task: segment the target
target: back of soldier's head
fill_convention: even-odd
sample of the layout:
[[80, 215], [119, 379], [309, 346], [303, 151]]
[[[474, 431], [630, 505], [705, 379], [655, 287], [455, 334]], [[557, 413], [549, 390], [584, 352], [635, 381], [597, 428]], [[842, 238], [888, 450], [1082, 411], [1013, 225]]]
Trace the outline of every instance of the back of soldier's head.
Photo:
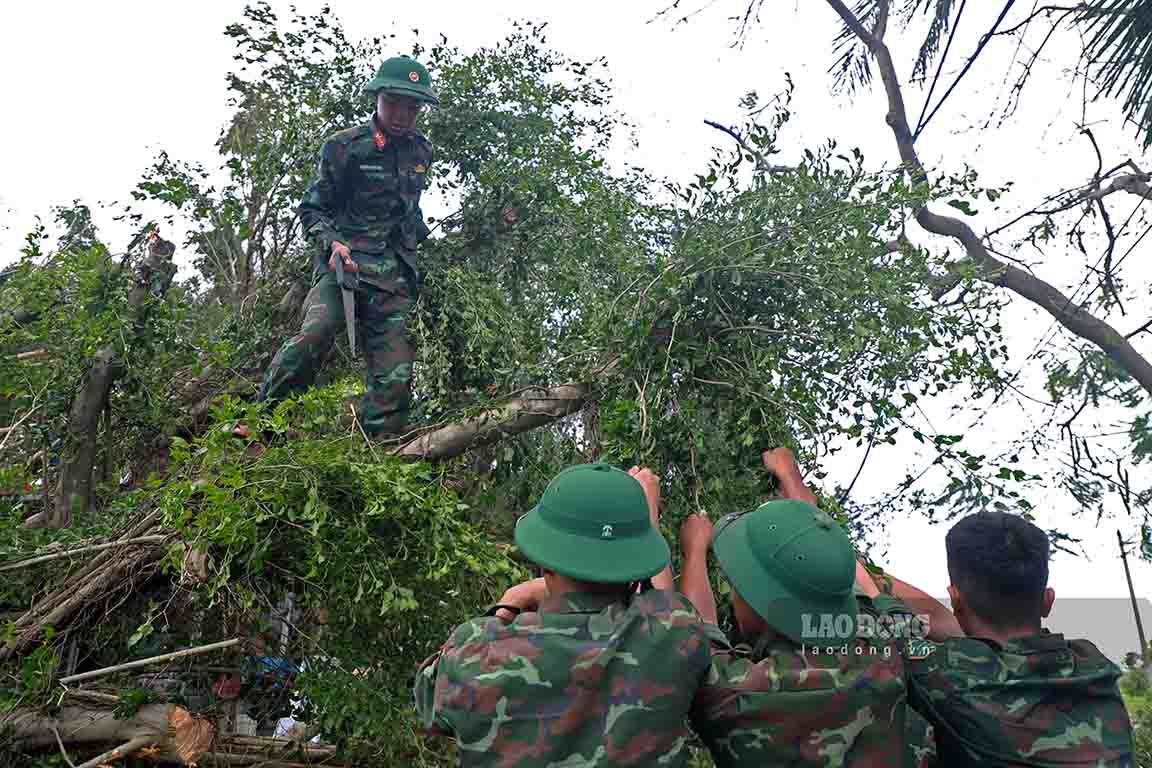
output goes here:
[[1048, 575], [1049, 543], [1047, 535], [1038, 527], [1020, 516], [1001, 512], [984, 511], [960, 520], [946, 535], [946, 545], [949, 574], [954, 588], [960, 593], [968, 609], [987, 624], [998, 629], [1012, 629], [1038, 623], [1043, 616]]

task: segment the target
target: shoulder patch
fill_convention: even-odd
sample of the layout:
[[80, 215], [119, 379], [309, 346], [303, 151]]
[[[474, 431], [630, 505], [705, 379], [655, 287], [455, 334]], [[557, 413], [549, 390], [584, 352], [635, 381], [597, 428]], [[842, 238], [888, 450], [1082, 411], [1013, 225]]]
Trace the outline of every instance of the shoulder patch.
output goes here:
[[413, 130], [409, 134], [415, 146], [420, 150], [422, 154], [426, 155], [425, 165], [430, 165], [434, 157], [434, 146], [425, 136], [417, 131]]

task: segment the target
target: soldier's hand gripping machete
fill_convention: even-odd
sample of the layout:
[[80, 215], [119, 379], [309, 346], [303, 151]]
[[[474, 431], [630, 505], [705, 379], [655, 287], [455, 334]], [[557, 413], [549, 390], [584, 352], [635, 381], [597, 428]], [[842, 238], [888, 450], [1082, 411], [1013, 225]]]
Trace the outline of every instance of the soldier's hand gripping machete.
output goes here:
[[337, 279], [341, 290], [343, 309], [349, 344], [350, 354], [355, 355], [355, 308], [353, 291], [347, 287], [342, 255], [336, 253], [335, 258]]

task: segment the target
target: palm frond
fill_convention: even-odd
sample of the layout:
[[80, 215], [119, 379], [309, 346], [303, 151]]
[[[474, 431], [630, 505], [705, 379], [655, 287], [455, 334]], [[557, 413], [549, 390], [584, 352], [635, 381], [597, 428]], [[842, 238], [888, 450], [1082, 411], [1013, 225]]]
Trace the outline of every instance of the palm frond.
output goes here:
[[[834, 76], [834, 90], [851, 94], [861, 87], [871, 83], [870, 53], [865, 45], [845, 23], [834, 41], [834, 51], [837, 55], [837, 60], [829, 70]], [[865, 27], [873, 27], [879, 7], [877, 0], [858, 0], [853, 12]]]
[[1102, 96], [1124, 95], [1124, 113], [1144, 132], [1143, 141], [1145, 148], [1152, 144], [1152, 0], [1094, 0], [1077, 16], [1077, 21], [1083, 24], [1090, 35], [1086, 53], [1095, 68]]
[[916, 15], [931, 10], [932, 18], [928, 31], [918, 53], [912, 72], [912, 80], [923, 80], [940, 49], [944, 36], [949, 32], [954, 6], [954, 0], [924, 0], [915, 0], [909, 3], [908, 16]]

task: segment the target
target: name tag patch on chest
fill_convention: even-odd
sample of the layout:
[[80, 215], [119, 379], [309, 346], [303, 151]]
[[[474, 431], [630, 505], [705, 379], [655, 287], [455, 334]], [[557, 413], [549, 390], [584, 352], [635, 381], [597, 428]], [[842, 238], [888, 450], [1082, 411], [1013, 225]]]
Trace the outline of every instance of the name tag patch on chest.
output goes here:
[[368, 171], [381, 172], [385, 171], [385, 167], [383, 165], [379, 165], [361, 164], [360, 169], [364, 171]]

